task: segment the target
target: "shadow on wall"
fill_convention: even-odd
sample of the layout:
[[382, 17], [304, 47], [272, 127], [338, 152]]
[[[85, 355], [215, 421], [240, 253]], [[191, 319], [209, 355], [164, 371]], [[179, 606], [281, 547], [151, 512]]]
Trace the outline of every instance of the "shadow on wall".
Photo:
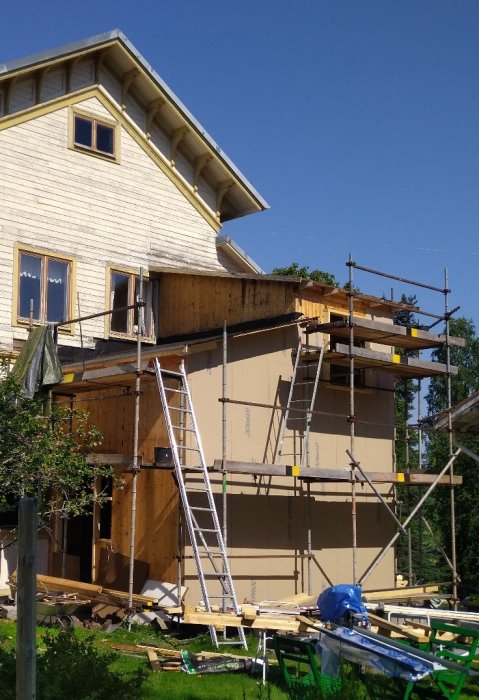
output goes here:
[[[307, 541], [307, 519], [308, 499], [304, 496], [289, 496], [232, 494], [228, 496], [228, 542], [231, 547], [279, 550], [304, 549]], [[351, 502], [317, 500], [311, 499], [312, 546], [314, 550], [323, 549], [352, 548]], [[392, 537], [395, 531], [393, 522], [382, 504], [375, 502], [368, 503], [357, 502], [357, 527], [358, 547], [368, 548], [381, 547]], [[221, 514], [221, 502], [218, 496], [217, 506]]]

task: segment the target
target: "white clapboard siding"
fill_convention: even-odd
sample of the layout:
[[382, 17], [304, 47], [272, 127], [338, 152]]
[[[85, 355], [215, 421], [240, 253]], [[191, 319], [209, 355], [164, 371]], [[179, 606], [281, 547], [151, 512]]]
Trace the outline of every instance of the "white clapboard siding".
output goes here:
[[[11, 327], [12, 303], [12, 269], [15, 243], [75, 257], [77, 285], [83, 315], [105, 310], [106, 265], [123, 266], [135, 269], [151, 264], [208, 269], [224, 269], [218, 258], [215, 245], [216, 233], [204, 218], [125, 130], [121, 129], [121, 163], [115, 163], [68, 148], [69, 109], [61, 109], [0, 132], [1, 205], [0, 210], [0, 347], [11, 346], [14, 338], [25, 338], [25, 329]], [[82, 328], [85, 342], [91, 346], [95, 338], [104, 337], [104, 320], [85, 321]], [[110, 112], [94, 97], [78, 104], [79, 108], [94, 115], [112, 118]], [[66, 344], [79, 344], [78, 337], [61, 340]]]

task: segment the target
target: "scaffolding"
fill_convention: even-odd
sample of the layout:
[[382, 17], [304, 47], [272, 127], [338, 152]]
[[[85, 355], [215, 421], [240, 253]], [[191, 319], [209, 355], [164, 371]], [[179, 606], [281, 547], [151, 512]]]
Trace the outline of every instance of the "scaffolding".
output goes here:
[[[314, 481], [345, 482], [350, 484], [353, 582], [363, 584], [402, 533], [406, 532], [412, 518], [421, 512], [422, 505], [439, 483], [449, 483], [450, 489], [452, 544], [451, 558], [442, 550], [452, 574], [453, 598], [457, 599], [458, 578], [455, 533], [455, 488], [454, 463], [462, 448], [454, 450], [451, 419], [451, 378], [454, 369], [450, 363], [450, 346], [457, 341], [450, 336], [450, 320], [458, 307], [450, 310], [447, 270], [444, 277], [444, 287], [437, 287], [393, 275], [357, 264], [350, 256], [348, 261], [349, 281], [347, 286], [348, 313], [344, 320], [320, 323], [315, 319], [302, 319], [289, 324], [296, 327], [300, 322], [307, 333], [318, 332], [347, 341], [335, 343], [334, 351], [324, 353], [323, 362], [337, 362], [345, 367], [349, 376], [349, 412], [345, 414], [314, 410], [313, 404], [306, 408], [290, 407], [291, 411], [308, 412], [308, 421], [314, 415], [327, 415], [345, 419], [349, 425], [349, 472], [346, 476], [342, 470], [310, 468], [307, 455], [301, 455], [301, 466], [292, 471], [285, 465], [250, 464], [242, 466], [226, 460], [227, 403], [262, 407], [285, 413], [282, 406], [234, 400], [227, 396], [228, 336], [226, 320], [223, 331], [222, 418], [222, 457], [214, 465], [222, 474], [222, 531], [225, 547], [228, 540], [227, 523], [227, 475], [232, 472], [262, 476], [289, 475], [302, 479], [310, 497], [310, 486]], [[385, 422], [381, 423], [359, 419], [356, 415], [356, 370], [364, 367], [386, 371], [398, 376], [420, 379], [425, 376], [444, 375], [447, 379], [447, 404], [449, 447], [449, 459], [440, 473], [425, 481], [407, 473], [401, 482], [407, 484], [427, 483], [429, 488], [403, 523], [375, 483], [398, 484], [397, 474], [370, 473], [363, 468], [357, 454], [356, 426], [361, 423], [405, 429], [414, 428]], [[354, 289], [354, 270], [375, 275], [442, 294], [444, 298], [444, 313], [438, 314], [405, 305], [411, 312], [431, 318], [433, 322], [426, 328], [411, 329], [377, 321], [369, 322], [355, 314], [356, 303], [373, 299]], [[357, 486], [366, 482], [398, 527], [396, 534], [383, 548], [364, 572], [359, 576], [357, 556]], [[134, 400], [133, 453], [130, 468], [132, 484], [130, 535], [129, 607], [132, 608], [136, 516], [136, 479], [143, 463], [138, 453], [138, 429], [140, 418], [140, 382], [144, 367], [142, 356], [141, 331], [138, 330], [135, 377], [133, 396]], [[436, 362], [421, 361], [410, 358], [406, 360], [399, 355], [379, 352], [358, 346], [358, 341], [378, 343], [394, 347], [413, 348], [446, 347], [446, 362], [444, 366]], [[305, 556], [308, 568], [308, 593], [311, 594], [311, 567], [314, 562], [332, 584], [314, 555], [311, 542], [311, 515], [308, 511], [308, 538]], [[134, 308], [138, 315], [138, 329], [142, 327], [143, 302], [142, 297], [143, 270], [140, 268], [140, 293], [134, 304], [125, 308]], [[183, 538], [180, 517], [178, 544], [178, 600], [182, 575], [181, 551]], [[107, 311], [55, 324], [55, 328], [114, 313]], [[431, 329], [443, 321], [445, 325], [444, 335], [431, 333]], [[419, 446], [424, 429], [418, 421]], [[424, 522], [425, 527], [431, 532], [429, 524]]]
[[[447, 269], [444, 274], [444, 287], [438, 287], [360, 265], [352, 260], [351, 254], [347, 262], [349, 277], [347, 286], [348, 314], [343, 320], [320, 324], [316, 318], [300, 322], [307, 334], [317, 332], [347, 341], [343, 344], [338, 342], [323, 355], [326, 362], [340, 362], [348, 372], [349, 411], [347, 415], [301, 407], [293, 407], [289, 399], [286, 407], [282, 406], [235, 400], [226, 396], [226, 389], [223, 385], [223, 417], [226, 403], [254, 406], [281, 411], [280, 446], [274, 452], [281, 454], [285, 418], [291, 412], [314, 415], [342, 417], [348, 422], [350, 446], [346, 453], [350, 461], [350, 471], [348, 480], [340, 470], [310, 468], [307, 455], [302, 453], [290, 468], [282, 468], [277, 459], [271, 464], [228, 462], [225, 457], [226, 422], [223, 418], [223, 458], [215, 463], [215, 468], [222, 471], [224, 480], [226, 472], [260, 476], [294, 476], [305, 482], [309, 498], [311, 483], [315, 481], [348, 481], [350, 485], [353, 582], [362, 585], [402, 534], [408, 535], [409, 563], [409, 582], [412, 586], [411, 540], [409, 524], [416, 515], [421, 514], [421, 525], [427, 529], [451, 570], [453, 600], [457, 602], [458, 582], [455, 530], [455, 486], [454, 463], [461, 451], [461, 446], [454, 450], [451, 420], [451, 378], [457, 371], [450, 363], [450, 345], [463, 345], [463, 340], [450, 336], [450, 320], [459, 307], [451, 310], [449, 304], [450, 293]], [[398, 473], [382, 478], [363, 469], [356, 453], [356, 425], [361, 422], [356, 415], [356, 370], [365, 368], [386, 371], [397, 377], [417, 379], [419, 384], [418, 399], [418, 422], [414, 425], [402, 425], [373, 422], [369, 423], [405, 430], [408, 444], [408, 430], [418, 430], [420, 469], [422, 461], [422, 438], [427, 429], [420, 420], [420, 406], [421, 378], [445, 375], [447, 387], [448, 441], [449, 445], [447, 462], [438, 474], [430, 474], [421, 482], [429, 486], [403, 522], [374, 483], [375, 480], [404, 485], [421, 483], [420, 478], [416, 481], [410, 471], [408, 458], [406, 473]], [[354, 284], [354, 270], [361, 271], [444, 295], [444, 311], [440, 315], [409, 304], [401, 305], [405, 309], [433, 320], [431, 324], [414, 328], [376, 321], [368, 321], [355, 313], [356, 301], [371, 302], [373, 298], [358, 291]], [[357, 483], [367, 483], [376, 497], [392, 518], [397, 529], [393, 537], [379, 552], [363, 573], [359, 576], [357, 556]], [[448, 484], [450, 489], [451, 533], [451, 558], [444, 550], [420, 510], [438, 484]], [[367, 342], [418, 350], [445, 347], [446, 364], [405, 357], [396, 353], [382, 353], [362, 347]], [[311, 514], [308, 506], [308, 517], [306, 555], [308, 566], [308, 594], [311, 594], [311, 565], [315, 558], [311, 545]], [[444, 334], [438, 334], [430, 331], [442, 321], [445, 325]], [[296, 365], [293, 370], [290, 388], [291, 396], [296, 375]], [[225, 364], [227, 337], [225, 333], [223, 343]], [[226, 492], [223, 481], [223, 501], [226, 509]], [[307, 450], [307, 441], [303, 441], [302, 449]]]

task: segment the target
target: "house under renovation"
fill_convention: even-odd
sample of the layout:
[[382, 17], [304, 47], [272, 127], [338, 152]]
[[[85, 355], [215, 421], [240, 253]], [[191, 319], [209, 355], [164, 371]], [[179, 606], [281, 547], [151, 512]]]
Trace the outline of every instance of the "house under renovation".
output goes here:
[[[0, 67], [1, 260], [0, 351], [14, 362], [33, 325], [54, 325], [65, 379], [53, 389], [57, 401], [88, 409], [91, 423], [101, 430], [104, 442], [94, 460], [110, 463], [123, 476], [123, 487], [101, 482], [95, 488], [109, 493], [109, 502], [90, 516], [57, 523], [57, 538], [49, 544], [45, 568], [51, 571], [64, 541], [69, 576], [97, 582], [111, 557], [132, 557], [145, 577], [185, 586], [192, 601], [205, 598], [205, 577], [234, 581], [236, 599], [271, 600], [302, 591], [317, 592], [332, 584], [366, 579], [370, 588], [391, 588], [396, 582], [394, 547], [385, 548], [397, 529], [392, 513], [396, 483], [433, 484], [434, 474], [395, 471], [394, 377], [418, 378], [453, 373], [454, 368], [397, 352], [438, 347], [447, 341], [441, 334], [394, 325], [394, 315], [404, 304], [297, 278], [268, 276], [227, 236], [218, 234], [226, 221], [266, 209], [267, 204], [121, 32], [116, 31]], [[197, 558], [206, 554], [213, 568], [208, 573]], [[437, 484], [452, 482], [447, 476], [437, 478]]]

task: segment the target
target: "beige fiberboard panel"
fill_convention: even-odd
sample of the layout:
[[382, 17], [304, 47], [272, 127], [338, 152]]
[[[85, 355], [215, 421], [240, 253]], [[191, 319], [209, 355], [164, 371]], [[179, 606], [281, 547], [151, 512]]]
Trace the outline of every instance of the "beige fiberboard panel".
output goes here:
[[[228, 475], [228, 551], [239, 598], [271, 599], [306, 590], [307, 584], [306, 552], [307, 502], [303, 484], [292, 478], [255, 478], [251, 475]], [[292, 364], [291, 349], [297, 345], [297, 330], [290, 327], [228, 340], [227, 395], [231, 399], [262, 403], [276, 403], [278, 392], [285, 403]], [[345, 485], [314, 484], [311, 488], [311, 508], [314, 553], [324, 573], [313, 563], [313, 590], [320, 590], [329, 584], [328, 578], [335, 583], [352, 581], [350, 489]], [[221, 424], [222, 350], [220, 342], [205, 357], [199, 354], [188, 359], [189, 379], [208, 464], [221, 457]], [[247, 462], [269, 460], [279, 427], [279, 412], [251, 406], [227, 404], [227, 458]], [[362, 487], [358, 496], [359, 566], [364, 568], [392, 534], [393, 528], [388, 515], [372, 496], [368, 487]], [[346, 466], [345, 450], [349, 445], [349, 426], [344, 418], [327, 420], [325, 432], [312, 433], [310, 442], [320, 444], [320, 467]], [[363, 450], [362, 462], [368, 469], [391, 471], [391, 429], [373, 429], [368, 426], [359, 431], [358, 444]], [[365, 394], [362, 409], [369, 419], [384, 418], [390, 396]], [[347, 412], [348, 392], [321, 389], [319, 408], [334, 405], [334, 410]], [[393, 555], [392, 551], [374, 574], [374, 585], [393, 586]], [[201, 595], [195, 583], [196, 576], [191, 560], [186, 559], [186, 585], [190, 587], [189, 600], [193, 601]], [[213, 474], [212, 479], [222, 517], [221, 477]], [[323, 430], [322, 416], [313, 424], [313, 430]]]

